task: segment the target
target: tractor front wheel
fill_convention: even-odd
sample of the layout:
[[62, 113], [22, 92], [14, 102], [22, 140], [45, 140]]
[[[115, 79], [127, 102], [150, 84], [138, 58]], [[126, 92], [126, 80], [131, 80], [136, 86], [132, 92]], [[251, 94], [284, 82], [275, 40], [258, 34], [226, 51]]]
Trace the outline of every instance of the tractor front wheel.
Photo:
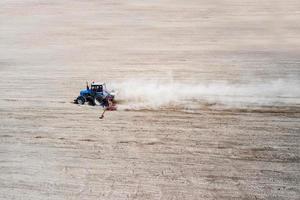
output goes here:
[[83, 96], [79, 96], [77, 99], [77, 103], [80, 105], [83, 105], [85, 102], [85, 98]]

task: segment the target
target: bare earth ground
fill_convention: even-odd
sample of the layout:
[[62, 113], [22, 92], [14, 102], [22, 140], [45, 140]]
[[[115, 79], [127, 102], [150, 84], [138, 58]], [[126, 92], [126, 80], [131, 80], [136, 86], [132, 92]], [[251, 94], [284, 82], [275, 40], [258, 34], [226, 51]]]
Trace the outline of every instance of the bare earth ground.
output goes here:
[[140, 1], [136, 0], [72, 1], [64, 0], [42, 1], [32, 0], [24, 1], [2, 0], [0, 4], [0, 164], [0, 199], [199, 199], [300, 199], [300, 117], [299, 104], [287, 105], [282, 108], [273, 107], [266, 109], [213, 108], [208, 105], [194, 112], [186, 112], [174, 109], [155, 110], [122, 110], [107, 113], [104, 120], [97, 120], [101, 109], [89, 106], [78, 106], [70, 103], [84, 85], [85, 80], [123, 81], [135, 77], [162, 79], [171, 71], [175, 81], [190, 82], [226, 81], [235, 83], [248, 81], [261, 82], [278, 79], [297, 80], [300, 76], [300, 4], [298, 0], [281, 1], [277, 0], [205, 0], [177, 1], [158, 0]]

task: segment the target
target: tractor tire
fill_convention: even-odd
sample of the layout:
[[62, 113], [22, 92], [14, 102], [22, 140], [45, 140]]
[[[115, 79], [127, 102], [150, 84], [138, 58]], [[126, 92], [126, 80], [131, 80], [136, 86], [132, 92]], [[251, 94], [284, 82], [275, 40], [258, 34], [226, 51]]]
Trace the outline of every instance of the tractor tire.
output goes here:
[[83, 96], [79, 96], [76, 100], [77, 104], [82, 105], [84, 104], [86, 100], [85, 99]]
[[86, 96], [86, 101], [87, 101], [89, 105], [94, 106], [95, 106], [94, 99], [93, 97], [89, 96], [87, 98]]
[[94, 99], [94, 105], [98, 106], [102, 106], [103, 100], [104, 100], [102, 96], [96, 96]]

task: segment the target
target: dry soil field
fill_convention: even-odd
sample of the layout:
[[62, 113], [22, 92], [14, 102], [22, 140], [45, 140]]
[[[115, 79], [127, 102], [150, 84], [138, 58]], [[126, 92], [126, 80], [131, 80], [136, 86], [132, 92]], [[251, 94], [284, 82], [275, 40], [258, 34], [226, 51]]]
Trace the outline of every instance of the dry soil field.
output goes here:
[[[300, 2], [296, 0], [160, 0], [50, 0], [0, 0], [0, 199], [52, 199], [113, 199], [179, 199], [299, 199], [300, 193]], [[119, 111], [107, 112], [104, 120], [99, 120], [100, 108], [85, 105], [81, 106], [70, 103], [85, 86], [85, 80], [100, 80], [119, 90]]]

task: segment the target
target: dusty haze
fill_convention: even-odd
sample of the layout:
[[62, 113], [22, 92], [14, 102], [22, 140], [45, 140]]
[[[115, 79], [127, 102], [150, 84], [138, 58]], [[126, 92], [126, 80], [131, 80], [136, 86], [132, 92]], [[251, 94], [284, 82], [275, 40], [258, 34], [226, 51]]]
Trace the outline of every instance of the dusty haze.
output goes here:
[[[0, 98], [0, 199], [11, 199], [185, 199], [298, 199], [300, 195], [300, 52], [300, 2], [296, 0], [281, 1], [277, 0], [192, 0], [188, 1], [168, 0], [81, 1], [55, 0], [50, 1], [24, 0], [1, 0], [0, 5], [0, 86], [2, 94]], [[119, 111], [107, 112], [103, 120], [98, 119], [101, 109], [96, 107], [75, 105], [71, 103], [85, 87], [85, 80], [106, 82], [107, 86], [118, 91]]]

